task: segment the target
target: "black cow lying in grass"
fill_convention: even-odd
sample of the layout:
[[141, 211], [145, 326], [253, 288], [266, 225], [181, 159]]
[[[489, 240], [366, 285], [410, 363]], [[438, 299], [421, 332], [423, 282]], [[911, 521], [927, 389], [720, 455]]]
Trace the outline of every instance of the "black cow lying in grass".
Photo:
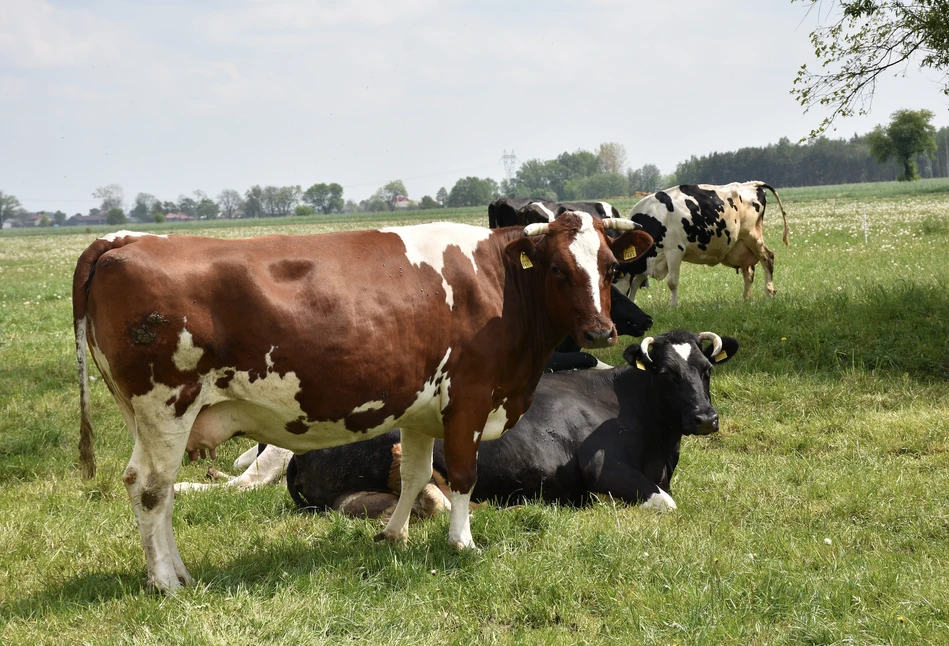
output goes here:
[[[679, 329], [628, 347], [623, 355], [629, 365], [610, 370], [544, 374], [537, 388], [533, 404], [517, 424], [499, 439], [481, 444], [473, 501], [519, 502], [525, 498], [580, 505], [595, 495], [606, 496], [665, 512], [677, 508], [670, 492], [682, 435], [704, 435], [718, 431], [718, 416], [710, 401], [709, 382], [712, 366], [729, 360], [738, 350], [737, 340], [705, 332], [699, 335]], [[301, 508], [320, 510], [334, 509], [354, 515], [386, 516], [398, 501], [400, 447], [397, 431], [364, 442], [305, 453], [290, 460], [286, 478], [290, 494]], [[447, 509], [444, 450], [440, 441], [435, 444], [433, 480], [416, 501], [415, 512], [423, 517]], [[704, 350], [703, 341], [712, 341]]]

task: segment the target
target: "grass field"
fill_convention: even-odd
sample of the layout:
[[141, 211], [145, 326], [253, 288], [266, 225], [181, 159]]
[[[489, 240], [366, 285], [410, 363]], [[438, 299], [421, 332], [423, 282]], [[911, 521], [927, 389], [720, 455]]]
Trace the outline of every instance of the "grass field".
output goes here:
[[[605, 501], [582, 510], [535, 504], [508, 511], [491, 507], [474, 512], [472, 525], [481, 553], [460, 553], [447, 546], [447, 517], [413, 524], [407, 549], [372, 542], [378, 522], [297, 514], [283, 487], [242, 494], [219, 492], [178, 498], [174, 523], [183, 558], [200, 584], [169, 599], [144, 591], [144, 555], [121, 478], [132, 442], [101, 380], [91, 386], [99, 475], [91, 484], [79, 481], [77, 464], [78, 398], [69, 294], [72, 271], [79, 253], [100, 233], [69, 230], [0, 236], [0, 644], [131, 643], [227, 644], [369, 642], [391, 644], [546, 643], [569, 644], [949, 644], [949, 239], [949, 185], [933, 191], [893, 184], [870, 189], [780, 189], [791, 225], [791, 247], [780, 245], [780, 216], [771, 206], [764, 234], [777, 255], [775, 299], [767, 300], [757, 282], [751, 302], [741, 302], [742, 278], [725, 268], [683, 267], [678, 310], [671, 310], [665, 283], [656, 283], [637, 300], [656, 319], [654, 333], [678, 326], [736, 336], [743, 345], [735, 360], [717, 370], [711, 386], [723, 429], [715, 436], [686, 439], [672, 488], [679, 511], [665, 516]], [[226, 237], [381, 226], [392, 221], [364, 217], [230, 223], [192, 232]], [[224, 470], [248, 444], [234, 441], [221, 448], [215, 466]], [[205, 461], [183, 466], [178, 479], [199, 480], [209, 464]], [[484, 209], [450, 213], [454, 220], [485, 223]], [[600, 356], [616, 364], [628, 338]], [[445, 212], [425, 212], [401, 218], [445, 217]]]

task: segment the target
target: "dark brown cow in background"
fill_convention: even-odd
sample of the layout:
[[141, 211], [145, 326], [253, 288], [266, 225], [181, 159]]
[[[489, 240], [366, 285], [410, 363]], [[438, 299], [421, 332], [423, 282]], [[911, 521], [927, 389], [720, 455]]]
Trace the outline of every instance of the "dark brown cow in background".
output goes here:
[[[473, 547], [467, 507], [476, 476], [476, 456], [481, 440], [501, 437], [529, 408], [535, 387], [555, 346], [568, 334], [585, 348], [615, 344], [616, 332], [608, 317], [610, 281], [617, 257], [642, 256], [653, 241], [625, 220], [598, 220], [585, 213], [567, 213], [553, 223], [494, 230], [449, 223], [305, 236], [272, 236], [243, 240], [116, 233], [95, 241], [79, 258], [74, 277], [73, 304], [81, 396], [80, 453], [84, 477], [94, 476], [88, 384], [87, 345], [136, 442], [123, 477], [141, 533], [150, 583], [166, 593], [192, 581], [179, 554], [172, 528], [173, 486], [182, 455], [212, 449], [237, 434], [298, 452], [371, 438], [397, 427], [402, 427], [402, 496], [381, 538], [406, 540], [410, 512], [417, 495], [431, 477], [434, 438], [444, 438], [452, 503], [449, 540], [458, 547]], [[618, 240], [605, 237], [606, 228], [628, 229]]]

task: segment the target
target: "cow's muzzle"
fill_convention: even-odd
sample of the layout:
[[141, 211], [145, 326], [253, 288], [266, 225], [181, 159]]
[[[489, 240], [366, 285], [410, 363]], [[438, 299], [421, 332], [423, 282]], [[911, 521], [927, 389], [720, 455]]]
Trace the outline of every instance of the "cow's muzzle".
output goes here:
[[597, 329], [588, 329], [583, 332], [582, 347], [587, 348], [602, 348], [612, 346], [616, 341], [616, 332], [615, 327], [611, 326], [610, 327]]
[[695, 415], [693, 420], [695, 429], [694, 434], [699, 435], [705, 435], [717, 432], [719, 429], [719, 418], [717, 413], [713, 411], [710, 413], [702, 413]]

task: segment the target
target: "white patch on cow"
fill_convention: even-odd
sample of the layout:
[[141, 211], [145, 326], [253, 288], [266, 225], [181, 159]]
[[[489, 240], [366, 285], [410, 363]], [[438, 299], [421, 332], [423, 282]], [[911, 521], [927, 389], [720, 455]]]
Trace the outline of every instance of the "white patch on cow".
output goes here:
[[614, 217], [612, 205], [606, 202], [598, 202], [603, 210], [603, 218], [609, 218]]
[[535, 202], [531, 204], [540, 208], [545, 214], [548, 218], [548, 221], [552, 221], [555, 219], [556, 215], [549, 209], [543, 204], [539, 202]]
[[661, 513], [677, 510], [677, 506], [673, 498], [660, 488], [658, 493], [653, 494], [643, 503], [642, 507], [646, 509], [651, 509]]
[[590, 294], [596, 311], [602, 315], [602, 311], [598, 288], [599, 284], [598, 257], [601, 242], [599, 234], [593, 224], [592, 216], [581, 212], [577, 212], [581, 219], [581, 226], [573, 242], [569, 245], [569, 249], [574, 256], [577, 265], [588, 277], [590, 288]]
[[259, 450], [259, 446], [255, 445], [239, 456], [233, 463], [233, 468], [237, 470], [246, 470], [253, 462], [257, 458]]
[[471, 262], [473, 269], [477, 274], [477, 266], [474, 256], [477, 246], [491, 235], [491, 229], [447, 222], [437, 222], [428, 224], [405, 227], [390, 227], [379, 230], [385, 233], [395, 233], [401, 238], [406, 249], [406, 256], [413, 265], [420, 267], [424, 263], [432, 267], [441, 277], [448, 305], [453, 308], [453, 291], [443, 273], [445, 252], [449, 246], [457, 246]]
[[177, 369], [182, 372], [194, 371], [204, 353], [203, 349], [194, 346], [192, 334], [186, 329], [187, 318], [185, 318], [181, 332], [179, 334], [178, 343], [172, 359]]
[[119, 238], [126, 237], [136, 237], [151, 236], [163, 238], [168, 238], [168, 234], [155, 234], [144, 232], [137, 232], [126, 230], [122, 230], [105, 235], [99, 238], [101, 240], [105, 240], [111, 242]]
[[[309, 421], [296, 398], [300, 390], [300, 380], [294, 372], [255, 374], [222, 367], [201, 376], [201, 393], [190, 408], [208, 406], [197, 416], [188, 443], [188, 450], [216, 447], [239, 431], [257, 441], [298, 452], [341, 445], [354, 441], [354, 432], [346, 427], [346, 419]], [[443, 433], [443, 411], [449, 403], [450, 382], [445, 367], [452, 351], [449, 347], [433, 374], [416, 393], [415, 400], [400, 415], [390, 415], [378, 425], [360, 434], [361, 439], [369, 439], [397, 427], [409, 428], [432, 437], [441, 437]], [[373, 400], [354, 407], [354, 412], [379, 410], [385, 403]], [[307, 428], [305, 434], [286, 431], [287, 423], [303, 421]], [[171, 398], [160, 393], [156, 401], [163, 405]], [[227, 386], [218, 386], [219, 381]]]
[[591, 369], [600, 370], [608, 370], [613, 368], [613, 366], [609, 364], [603, 362], [597, 359], [597, 364]]
[[449, 536], [449, 543], [460, 549], [470, 549], [477, 550], [470, 529], [469, 507], [471, 492], [463, 493], [451, 490], [451, 506]]
[[482, 439], [487, 441], [498, 439], [504, 434], [507, 421], [507, 413], [504, 406], [508, 399], [505, 398], [495, 409], [490, 412], [485, 423], [483, 433]]
[[382, 409], [386, 403], [382, 401], [376, 400], [367, 402], [359, 406], [352, 410], [350, 414], [355, 414], [378, 410]]
[[683, 360], [687, 362], [691, 353], [691, 344], [685, 343], [680, 344], [673, 344], [672, 346], [673, 350], [681, 356]]
[[272, 372], [275, 365], [272, 358], [272, 354], [277, 347], [277, 346], [272, 345], [269, 351], [265, 355], [265, 363], [267, 368], [267, 372], [270, 373]]
[[476, 430], [473, 435], [473, 443], [477, 443], [479, 438], [481, 434], [481, 431]]

